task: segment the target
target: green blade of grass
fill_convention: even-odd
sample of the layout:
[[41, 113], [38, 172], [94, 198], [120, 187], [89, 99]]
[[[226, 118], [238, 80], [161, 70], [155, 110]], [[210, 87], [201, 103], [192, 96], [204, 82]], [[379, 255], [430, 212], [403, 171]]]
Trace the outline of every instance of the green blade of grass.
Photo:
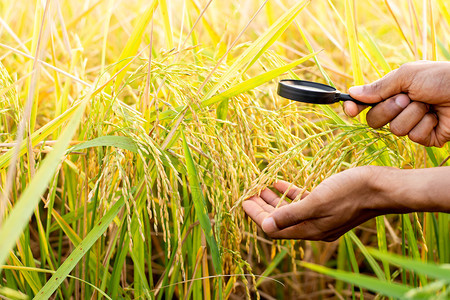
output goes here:
[[128, 67], [124, 68], [127, 63], [127, 59], [136, 55], [143, 35], [145, 30], [147, 26], [150, 22], [157, 7], [159, 2], [158, 0], [153, 0], [149, 7], [145, 11], [140, 17], [137, 22], [137, 23], [133, 28], [133, 30], [122, 52], [114, 69], [113, 74], [121, 70], [121, 73], [117, 75], [114, 88], [116, 94], [125, 76], [126, 71]]
[[26, 295], [20, 292], [7, 287], [2, 286], [1, 288], [0, 286], [0, 296], [2, 296], [6, 299], [21, 300], [26, 300], [30, 298]]
[[301, 265], [316, 272], [327, 275], [340, 280], [365, 288], [390, 297], [399, 298], [404, 298], [405, 294], [411, 289], [407, 286], [381, 280], [366, 275], [353, 273], [340, 270], [335, 270], [322, 266], [305, 262], [300, 262]]
[[[25, 272], [31, 271], [32, 272], [36, 272], [54, 274], [55, 272], [56, 271], [33, 267], [15, 266], [11, 266], [8, 265], [4, 266], [4, 269], [15, 270]], [[91, 286], [93, 288], [98, 291], [101, 295], [108, 299], [112, 299], [110, 297], [99, 288], [92, 284], [79, 278], [74, 276], [68, 275], [69, 278], [72, 278]], [[27, 296], [25, 299], [29, 299]], [[16, 298], [11, 298], [14, 299]]]
[[253, 89], [270, 80], [277, 77], [282, 74], [300, 64], [314, 57], [319, 52], [315, 52], [284, 66], [257, 76], [236, 85], [232, 87], [220, 94], [213, 97], [202, 102], [202, 107], [206, 107], [221, 101], [238, 95]]
[[55, 146], [53, 151], [44, 159], [34, 177], [5, 221], [0, 230], [0, 239], [2, 242], [2, 247], [0, 247], [0, 265], [4, 264], [9, 252], [27, 224], [36, 206], [39, 202], [41, 197], [47, 188], [48, 184], [52, 178], [67, 148], [72, 137], [75, 133], [81, 120], [87, 102], [85, 99], [78, 108], [61, 136]]
[[392, 70], [385, 58], [383, 54], [380, 50], [377, 44], [367, 31], [363, 31], [362, 36], [361, 34], [363, 44], [365, 45], [367, 49], [370, 53], [375, 59], [376, 62], [380, 65], [386, 75], [388, 73]]
[[183, 149], [185, 155], [189, 184], [191, 190], [195, 211], [209, 247], [210, 248], [213, 264], [216, 274], [221, 274], [222, 269], [221, 262], [221, 258], [218, 246], [213, 234], [211, 223], [209, 218], [205, 200], [198, 178], [198, 174], [185, 137], [184, 132], [182, 132]]
[[449, 225], [450, 223], [449, 214], [443, 213], [438, 213], [438, 217], [439, 247], [438, 249], [439, 253], [440, 262], [445, 263], [449, 263], [450, 261], [450, 242], [448, 237], [449, 235]]
[[[385, 216], [377, 216], [376, 219], [377, 237], [378, 243], [378, 247], [381, 251], [388, 252], [388, 247], [386, 239], [386, 232], [384, 220]], [[391, 276], [390, 275], [390, 270], [389, 265], [386, 261], [382, 261], [383, 266], [385, 273], [386, 278], [389, 282]]]
[[259, 58], [278, 38], [288, 27], [309, 1], [303, 1], [296, 4], [281, 17], [244, 52], [233, 64], [214, 86], [204, 95], [203, 100], [210, 98], [228, 81], [234, 77], [238, 70], [245, 66], [244, 72], [259, 59]]
[[136, 145], [132, 139], [128, 137], [120, 136], [103, 136], [79, 144], [69, 149], [69, 151], [77, 151], [85, 149], [92, 147], [109, 146], [115, 147], [127, 150], [136, 153], [138, 152]]
[[355, 16], [353, 8], [353, 0], [345, 0], [345, 10], [346, 14], [345, 15], [348, 43], [351, 56], [352, 69], [354, 81], [354, 85], [360, 85], [364, 84], [364, 82], [359, 55], [356, 27], [355, 20]]
[[386, 280], [386, 278], [383, 272], [380, 267], [368, 251], [368, 250], [362, 243], [353, 231], [349, 231], [347, 234], [361, 251], [372, 268], [376, 275], [380, 280]]
[[174, 47], [173, 36], [173, 30], [172, 30], [170, 21], [168, 8], [166, 0], [159, 0], [159, 5], [162, 16], [163, 17], [164, 25], [165, 38], [167, 39], [167, 49], [171, 49]]
[[65, 279], [81, 259], [98, 239], [106, 230], [125, 203], [124, 199], [122, 196], [100, 220], [92, 230], [88, 234], [84, 240], [79, 244], [64, 262], [56, 271], [50, 279], [39, 292], [34, 299], [48, 299]]
[[257, 288], [273, 271], [280, 263], [286, 255], [289, 252], [285, 249], [282, 250], [282, 251], [278, 253], [272, 261], [267, 267], [265, 271], [261, 274], [261, 277], [259, 277], [256, 283]]
[[[138, 147], [134, 141], [130, 137], [118, 136], [102, 136], [76, 145], [68, 149], [68, 152], [83, 150], [88, 148], [97, 147], [114, 147], [124, 149], [130, 151], [134, 153], [139, 153]], [[186, 170], [177, 157], [169, 153], [159, 149], [162, 153], [159, 158], [160, 158], [164, 166], [169, 167], [174, 167], [179, 173], [186, 174]], [[150, 159], [154, 159], [151, 154], [145, 153], [143, 155], [150, 158]]]
[[397, 255], [393, 253], [385, 253], [375, 249], [369, 247], [368, 252], [375, 257], [381, 260], [387, 261], [391, 263], [413, 271], [419, 274], [423, 274], [433, 278], [444, 280], [450, 283], [450, 269], [448, 265], [437, 265], [433, 263], [429, 262], [425, 262], [414, 259], [407, 258]]
[[[24, 278], [25, 282], [29, 285], [33, 292], [33, 293], [37, 293], [42, 286], [41, 282], [38, 282], [33, 275], [37, 275], [35, 273], [27, 272], [23, 272], [22, 275]], [[11, 253], [10, 258], [11, 262], [16, 266], [23, 267], [23, 264], [16, 255], [12, 254]]]

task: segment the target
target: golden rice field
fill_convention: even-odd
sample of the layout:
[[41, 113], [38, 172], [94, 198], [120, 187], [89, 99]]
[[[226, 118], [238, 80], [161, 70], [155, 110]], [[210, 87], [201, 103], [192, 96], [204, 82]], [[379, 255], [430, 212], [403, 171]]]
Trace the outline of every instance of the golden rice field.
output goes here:
[[84, 0], [0, 0], [0, 190], [0, 299], [416, 299], [448, 299], [450, 295], [449, 216], [443, 213], [420, 213], [380, 216], [363, 224], [333, 242], [271, 240], [244, 214], [240, 202], [281, 178], [309, 190], [334, 173], [360, 165], [378, 165], [411, 168], [435, 167], [446, 163], [450, 147], [426, 148], [390, 134], [389, 129], [374, 130], [367, 126], [363, 116], [353, 120], [345, 116], [339, 104], [328, 106], [301, 104], [280, 97], [275, 93], [279, 79], [296, 78], [326, 83], [346, 92], [350, 86], [370, 83], [404, 63], [417, 60], [450, 60], [450, 2], [443, 0], [330, 0], [326, 1], [264, 0]]

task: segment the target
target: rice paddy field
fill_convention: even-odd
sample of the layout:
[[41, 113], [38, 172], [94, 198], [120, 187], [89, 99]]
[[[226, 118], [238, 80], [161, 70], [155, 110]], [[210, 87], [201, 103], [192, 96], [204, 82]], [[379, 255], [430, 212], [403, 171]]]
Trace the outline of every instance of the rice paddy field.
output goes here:
[[343, 114], [340, 103], [329, 106], [302, 104], [281, 98], [276, 93], [278, 81], [285, 78], [305, 79], [329, 84], [344, 92], [351, 86], [370, 83], [404, 63], [417, 60], [450, 60], [450, 2], [443, 0], [334, 0], [312, 1], [290, 0], [84, 0], [0, 0], [0, 299], [402, 299], [448, 299], [450, 295], [450, 258], [449, 215], [442, 213], [420, 213], [381, 216], [364, 223], [333, 242], [270, 240], [244, 213], [240, 203], [281, 178], [309, 191], [330, 175], [360, 165], [378, 165], [402, 168], [428, 168], [448, 165], [449, 147], [426, 148], [391, 134], [387, 128], [375, 130], [366, 125], [364, 115], [352, 120]]

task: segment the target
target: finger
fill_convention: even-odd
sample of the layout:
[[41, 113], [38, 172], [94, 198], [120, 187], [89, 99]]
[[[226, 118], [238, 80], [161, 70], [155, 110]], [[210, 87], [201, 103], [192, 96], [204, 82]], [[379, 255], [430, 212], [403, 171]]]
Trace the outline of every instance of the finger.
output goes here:
[[[274, 185], [274, 186], [279, 192], [283, 194], [288, 190], [287, 194], [286, 195], [289, 199], [294, 200], [302, 191], [303, 190], [294, 185], [290, 183], [283, 180], [278, 180]], [[310, 193], [306, 191], [302, 194], [301, 200], [305, 197]]]
[[427, 105], [421, 102], [412, 102], [395, 118], [390, 122], [390, 129], [392, 133], [398, 136], [405, 136], [416, 126], [429, 110]]
[[299, 224], [302, 222], [317, 216], [314, 214], [317, 208], [313, 205], [314, 201], [307, 201], [311, 199], [306, 197], [303, 201], [292, 203], [276, 209], [265, 219], [263, 221], [261, 225], [262, 229], [267, 233], [271, 233], [279, 231], [285, 228]]
[[354, 86], [349, 89], [349, 94], [354, 98], [361, 101], [368, 103], [377, 103], [382, 101], [394, 95], [404, 92], [407, 87], [404, 79], [407, 74], [407, 68], [401, 68], [392, 71], [380, 79], [370, 84], [359, 86]]
[[270, 213], [274, 211], [275, 209], [275, 207], [270, 204], [269, 204], [264, 200], [261, 197], [257, 196], [252, 196], [254, 197], [249, 198], [256, 203], [262, 208], [266, 211]]
[[427, 146], [431, 146], [431, 143], [434, 139], [434, 129], [438, 123], [437, 117], [432, 113], [427, 113], [411, 131], [409, 132], [408, 137], [413, 141], [422, 145]]
[[263, 220], [269, 216], [270, 212], [269, 212], [262, 207], [259, 203], [253, 200], [247, 200], [242, 203], [243, 208], [246, 213], [257, 225], [261, 227], [262, 225]]
[[438, 124], [435, 128], [434, 132], [433, 133], [433, 137], [431, 141], [431, 145], [435, 147], [443, 147], [449, 140], [450, 142], [450, 130], [449, 126], [441, 123], [438, 118]]
[[348, 116], [353, 117], [357, 116], [360, 112], [367, 108], [369, 106], [363, 105], [359, 105], [352, 101], [344, 101], [344, 111]]
[[369, 126], [376, 129], [381, 127], [385, 125], [391, 121], [401, 113], [411, 102], [408, 96], [404, 94], [398, 94], [378, 104], [370, 110], [367, 114], [366, 119]]
[[324, 234], [322, 231], [315, 227], [313, 223], [307, 221], [296, 225], [286, 228], [285, 229], [268, 234], [270, 238], [277, 239], [293, 239], [314, 240], [321, 240]]
[[340, 218], [336, 220], [336, 216], [330, 216], [308, 220], [275, 232], [268, 233], [269, 236], [274, 239], [292, 239], [315, 240], [320, 240], [328, 242], [331, 242], [335, 240], [351, 229], [363, 223], [376, 215], [365, 215], [363, 214], [349, 222], [343, 222]]
[[273, 207], [282, 206], [288, 204], [288, 202], [284, 200], [281, 200], [281, 198], [273, 191], [269, 189], [265, 189], [260, 193], [260, 197], [267, 203]]

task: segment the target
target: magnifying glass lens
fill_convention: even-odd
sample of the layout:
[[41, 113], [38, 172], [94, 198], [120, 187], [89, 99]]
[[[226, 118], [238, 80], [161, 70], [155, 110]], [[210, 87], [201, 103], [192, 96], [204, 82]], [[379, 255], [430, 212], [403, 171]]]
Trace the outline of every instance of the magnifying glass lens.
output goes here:
[[358, 101], [354, 99], [348, 94], [341, 93], [331, 86], [319, 83], [302, 80], [280, 80], [278, 87], [278, 94], [283, 97], [292, 100], [300, 102], [316, 104], [330, 104], [335, 103], [341, 101], [352, 101], [358, 104], [373, 106], [376, 104], [369, 104]]

